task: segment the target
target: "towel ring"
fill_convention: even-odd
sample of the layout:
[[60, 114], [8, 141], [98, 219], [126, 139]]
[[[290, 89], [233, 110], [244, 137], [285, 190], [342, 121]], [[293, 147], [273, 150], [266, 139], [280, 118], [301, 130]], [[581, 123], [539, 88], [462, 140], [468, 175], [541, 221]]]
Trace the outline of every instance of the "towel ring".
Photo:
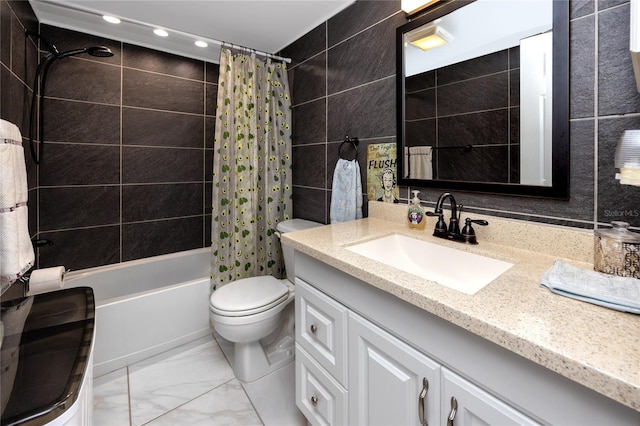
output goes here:
[[[357, 159], [358, 150], [357, 147], [359, 143], [359, 141], [357, 137], [355, 138], [351, 138], [347, 135], [342, 143], [340, 144], [339, 149], [339, 158], [347, 160], [353, 160]], [[349, 145], [353, 146], [354, 154], [353, 158], [347, 158], [343, 156], [342, 151], [342, 150], [345, 145], [349, 146]]]

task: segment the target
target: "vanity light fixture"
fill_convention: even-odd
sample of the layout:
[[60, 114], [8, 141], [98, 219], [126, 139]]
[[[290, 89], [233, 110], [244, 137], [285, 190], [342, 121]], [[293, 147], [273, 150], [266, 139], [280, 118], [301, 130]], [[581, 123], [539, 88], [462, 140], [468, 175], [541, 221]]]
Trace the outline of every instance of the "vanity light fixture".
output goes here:
[[121, 23], [121, 20], [118, 18], [114, 16], [108, 15], [103, 15], [103, 19], [108, 22], [113, 24], [117, 24]]
[[441, 46], [449, 42], [453, 41], [454, 37], [440, 26], [434, 25], [430, 25], [415, 31], [407, 35], [407, 41], [413, 45], [425, 51]]
[[615, 168], [620, 169], [620, 173], [616, 173], [615, 178], [619, 180], [621, 184], [637, 186], [640, 186], [640, 130], [625, 130], [618, 143], [615, 153]]
[[401, 0], [401, 9], [407, 13], [408, 15], [412, 15], [439, 1], [440, 0]]
[[169, 35], [167, 31], [163, 29], [157, 28], [153, 30], [154, 34], [161, 37], [166, 37]]
[[204, 48], [208, 47], [208, 44], [205, 42], [201, 40], [197, 40], [195, 43], [196, 46]]

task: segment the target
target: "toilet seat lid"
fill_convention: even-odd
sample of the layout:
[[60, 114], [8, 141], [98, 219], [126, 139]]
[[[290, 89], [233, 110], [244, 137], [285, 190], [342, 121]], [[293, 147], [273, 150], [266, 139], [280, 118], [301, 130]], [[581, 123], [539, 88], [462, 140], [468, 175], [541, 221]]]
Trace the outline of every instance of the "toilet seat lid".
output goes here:
[[210, 303], [212, 310], [216, 311], [222, 315], [233, 316], [249, 315], [261, 312], [279, 304], [288, 297], [289, 289], [283, 282], [271, 276], [262, 276], [243, 279], [227, 284], [213, 292], [210, 299]]

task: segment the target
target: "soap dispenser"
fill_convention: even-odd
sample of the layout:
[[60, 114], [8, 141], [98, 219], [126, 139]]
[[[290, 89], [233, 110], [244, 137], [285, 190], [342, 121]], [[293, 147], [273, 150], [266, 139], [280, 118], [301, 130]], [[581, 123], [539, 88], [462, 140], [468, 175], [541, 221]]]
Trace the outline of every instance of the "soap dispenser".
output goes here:
[[413, 192], [414, 196], [409, 205], [408, 210], [407, 216], [409, 227], [419, 229], [424, 229], [426, 223], [424, 211], [420, 203], [420, 199], [418, 197], [419, 191], [415, 190], [411, 192]]

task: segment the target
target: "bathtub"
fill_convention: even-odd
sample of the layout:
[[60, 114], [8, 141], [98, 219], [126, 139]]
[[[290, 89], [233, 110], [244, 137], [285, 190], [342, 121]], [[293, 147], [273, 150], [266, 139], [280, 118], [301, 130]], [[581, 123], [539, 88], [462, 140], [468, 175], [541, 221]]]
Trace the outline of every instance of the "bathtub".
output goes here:
[[87, 286], [93, 289], [96, 302], [96, 326], [94, 360], [94, 378], [209, 334], [210, 252], [210, 248], [203, 248], [71, 272], [65, 275], [65, 288]]

